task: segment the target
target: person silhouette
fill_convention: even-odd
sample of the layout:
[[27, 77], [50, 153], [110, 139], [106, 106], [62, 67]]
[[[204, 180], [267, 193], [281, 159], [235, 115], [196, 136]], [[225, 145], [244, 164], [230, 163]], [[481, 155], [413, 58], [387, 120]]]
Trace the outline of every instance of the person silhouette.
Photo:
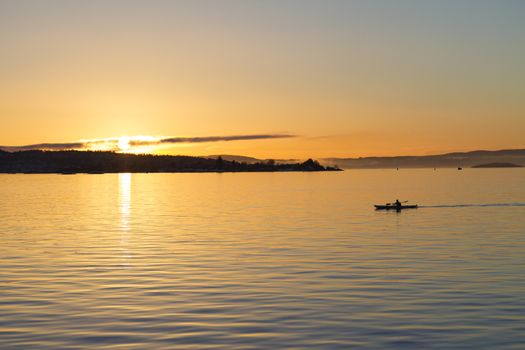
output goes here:
[[394, 204], [398, 210], [399, 209], [401, 208], [401, 203], [397, 198]]

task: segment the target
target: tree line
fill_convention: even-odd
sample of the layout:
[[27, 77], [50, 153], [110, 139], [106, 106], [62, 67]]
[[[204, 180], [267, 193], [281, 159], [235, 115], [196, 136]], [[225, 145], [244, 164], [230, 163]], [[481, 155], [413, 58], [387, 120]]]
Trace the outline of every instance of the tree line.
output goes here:
[[142, 155], [118, 153], [103, 151], [38, 151], [30, 151], [8, 152], [0, 151], [0, 173], [108, 173], [131, 172], [259, 172], [282, 171], [334, 171], [339, 169], [335, 167], [327, 167], [320, 165], [317, 161], [310, 159], [304, 162], [279, 164], [274, 161], [251, 163], [224, 160], [220, 157], [213, 159], [199, 157], [143, 154]]

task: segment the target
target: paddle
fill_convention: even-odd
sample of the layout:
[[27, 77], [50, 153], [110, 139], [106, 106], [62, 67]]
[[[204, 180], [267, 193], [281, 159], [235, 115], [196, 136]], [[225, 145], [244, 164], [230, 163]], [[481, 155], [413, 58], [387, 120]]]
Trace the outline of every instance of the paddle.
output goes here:
[[[394, 203], [386, 203], [387, 206], [396, 204]], [[407, 200], [405, 201], [399, 202], [402, 203], [406, 203], [409, 201]]]

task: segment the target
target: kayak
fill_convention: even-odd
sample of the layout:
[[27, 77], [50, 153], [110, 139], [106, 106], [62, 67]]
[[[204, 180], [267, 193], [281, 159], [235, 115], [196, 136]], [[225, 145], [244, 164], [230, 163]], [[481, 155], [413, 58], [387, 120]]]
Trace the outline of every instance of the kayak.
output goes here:
[[375, 205], [376, 210], [393, 210], [410, 209], [414, 209], [418, 208], [418, 205], [401, 205], [400, 207], [393, 205]]

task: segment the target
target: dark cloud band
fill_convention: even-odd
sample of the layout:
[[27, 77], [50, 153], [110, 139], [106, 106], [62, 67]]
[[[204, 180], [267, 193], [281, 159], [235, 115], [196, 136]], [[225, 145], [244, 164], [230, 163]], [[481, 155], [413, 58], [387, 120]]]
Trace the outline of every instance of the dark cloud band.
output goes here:
[[[221, 136], [191, 137], [171, 137], [149, 140], [144, 140], [129, 138], [129, 146], [144, 146], [165, 145], [181, 143], [195, 143], [218, 142], [231, 141], [254, 140], [285, 138], [295, 137], [294, 135], [284, 134], [257, 134], [253, 135], [243, 135]], [[34, 150], [51, 150], [55, 151], [62, 150], [73, 150], [88, 149], [94, 145], [107, 144], [107, 150], [119, 150], [118, 145], [120, 138], [114, 138], [112, 139], [93, 140], [81, 142], [59, 143], [46, 143], [18, 146], [0, 146], [0, 150], [11, 152]]]
[[283, 134], [260, 134], [256, 135], [246, 135], [224, 136], [193, 137], [175, 137], [165, 138], [158, 140], [153, 141], [143, 140], [131, 140], [129, 145], [135, 146], [139, 146], [160, 144], [181, 143], [196, 143], [213, 142], [230, 141], [253, 140], [266, 139], [287, 138], [294, 137], [293, 135]]
[[0, 146], [0, 149], [5, 151], [12, 152], [20, 151], [37, 150], [67, 150], [80, 149], [84, 148], [85, 144], [83, 143], [76, 142], [74, 143], [46, 143], [29, 145], [19, 146]]

